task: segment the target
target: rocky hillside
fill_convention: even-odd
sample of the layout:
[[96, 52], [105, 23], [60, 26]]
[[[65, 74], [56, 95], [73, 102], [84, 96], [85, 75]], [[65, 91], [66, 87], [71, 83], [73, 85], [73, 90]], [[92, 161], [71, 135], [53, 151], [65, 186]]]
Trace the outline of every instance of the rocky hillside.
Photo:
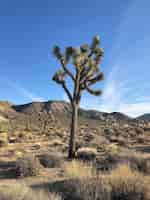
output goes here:
[[142, 115], [136, 118], [139, 120], [141, 120], [145, 121], [150, 122], [150, 114], [145, 114], [143, 115]]
[[[64, 117], [70, 116], [71, 110], [71, 108], [69, 104], [63, 101], [58, 101], [38, 102], [34, 102], [26, 104], [20, 105], [12, 105], [14, 104], [8, 102], [0, 101], [0, 115], [4, 117], [8, 118], [12, 116], [15, 117], [18, 115], [29, 115], [36, 118], [37, 117], [42, 114], [45, 115], [45, 114], [57, 116], [57, 115], [61, 115], [66, 116]], [[106, 121], [109, 120], [116, 121], [114, 120], [125, 122], [136, 122], [136, 120], [143, 120], [150, 121], [150, 114], [146, 114], [134, 119], [124, 114], [118, 112], [114, 112], [110, 113], [102, 112], [94, 110], [88, 110], [80, 109], [79, 111], [79, 115], [84, 118], [86, 118], [100, 120]]]
[[[29, 151], [37, 153], [37, 148], [41, 152], [58, 148], [58, 151], [66, 152], [68, 147], [70, 125], [71, 113], [71, 108], [69, 104], [65, 102], [61, 101], [49, 101], [47, 102], [33, 102], [28, 104], [20, 105], [15, 105], [11, 103], [7, 102], [0, 102], [0, 147], [3, 146], [5, 147], [0, 149], [0, 155], [3, 155], [4, 159], [6, 155], [12, 155], [12, 147], [13, 149], [13, 155], [18, 151], [24, 152], [29, 152]], [[109, 148], [113, 148], [113, 150], [120, 148], [131, 148], [136, 149], [140, 146], [145, 147], [149, 150], [150, 144], [150, 130], [149, 121], [144, 122], [143, 120], [130, 118], [126, 115], [117, 112], [109, 113], [101, 112], [93, 110], [89, 110], [79, 109], [79, 124], [78, 131], [76, 137], [77, 148], [84, 147], [93, 147], [102, 152]], [[6, 152], [6, 147], [4, 145], [8, 145]]]
[[[0, 120], [1, 122], [8, 121], [14, 123], [16, 123], [16, 127], [18, 125], [22, 126], [25, 125], [25, 126], [30, 123], [31, 125], [34, 124], [34, 126], [38, 126], [41, 122], [45, 122], [45, 124], [47, 120], [50, 124], [54, 120], [61, 124], [66, 122], [67, 123], [69, 122], [71, 114], [71, 108], [69, 104], [63, 101], [56, 101], [38, 102], [34, 102], [22, 105], [15, 105], [9, 102], [1, 101], [0, 102]], [[91, 121], [96, 120], [96, 122], [111, 123], [132, 124], [137, 124], [144, 123], [143, 120], [146, 123], [150, 122], [150, 114], [146, 114], [134, 119], [124, 114], [117, 112], [110, 113], [95, 111], [97, 110], [88, 110], [80, 109], [79, 111], [79, 115], [81, 119], [81, 121]]]

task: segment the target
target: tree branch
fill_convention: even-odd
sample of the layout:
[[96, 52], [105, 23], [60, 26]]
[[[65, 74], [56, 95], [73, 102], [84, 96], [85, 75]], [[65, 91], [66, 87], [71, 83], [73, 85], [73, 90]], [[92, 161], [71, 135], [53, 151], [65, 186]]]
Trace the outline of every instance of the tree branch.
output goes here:
[[85, 88], [89, 93], [96, 96], [100, 96], [102, 93], [102, 91], [100, 90], [94, 90], [88, 87], [90, 86], [86, 85]]
[[65, 67], [64, 61], [65, 60], [61, 59], [61, 64], [63, 69], [66, 73], [67, 74], [70, 76], [73, 81], [75, 81], [75, 79], [72, 73], [71, 74], [71, 70], [70, 72], [66, 66]]
[[62, 82], [62, 84], [61, 84], [67, 95], [72, 105], [73, 102], [73, 99], [71, 94], [65, 83], [66, 82]]
[[84, 66], [86, 65], [88, 61], [92, 56], [94, 53], [92, 49], [88, 56], [88, 59], [85, 59], [84, 63], [81, 65], [83, 66], [83, 70], [81, 72], [81, 78], [84, 76], [85, 68]]
[[104, 74], [101, 72], [99, 73], [94, 77], [88, 80], [87, 79], [88, 85], [89, 86], [95, 83], [104, 79]]

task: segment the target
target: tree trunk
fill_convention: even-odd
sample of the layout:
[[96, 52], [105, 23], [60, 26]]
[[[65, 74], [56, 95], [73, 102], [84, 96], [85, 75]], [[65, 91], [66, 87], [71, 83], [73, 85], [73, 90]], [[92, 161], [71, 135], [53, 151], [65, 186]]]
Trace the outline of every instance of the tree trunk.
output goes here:
[[72, 109], [72, 116], [71, 125], [70, 138], [69, 147], [68, 158], [72, 159], [73, 158], [75, 157], [76, 146], [75, 143], [75, 137], [77, 129], [78, 113], [78, 104], [74, 103], [73, 102]]

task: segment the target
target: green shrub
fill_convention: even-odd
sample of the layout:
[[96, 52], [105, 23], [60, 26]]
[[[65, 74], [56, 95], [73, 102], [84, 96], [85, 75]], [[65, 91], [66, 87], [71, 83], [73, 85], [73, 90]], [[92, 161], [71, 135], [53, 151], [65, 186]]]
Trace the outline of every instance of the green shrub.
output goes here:
[[107, 137], [107, 135], [113, 135], [114, 134], [114, 130], [110, 128], [106, 128], [104, 129], [104, 133]]
[[16, 162], [16, 176], [25, 177], [31, 176], [35, 176], [38, 175], [40, 167], [40, 164], [38, 158], [35, 158], [37, 157], [30, 155], [28, 155], [21, 158], [18, 158]]

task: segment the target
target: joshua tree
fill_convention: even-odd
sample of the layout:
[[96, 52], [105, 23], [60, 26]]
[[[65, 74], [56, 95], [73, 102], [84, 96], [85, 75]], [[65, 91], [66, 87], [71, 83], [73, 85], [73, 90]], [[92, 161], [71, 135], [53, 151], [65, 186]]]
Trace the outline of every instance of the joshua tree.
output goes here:
[[[83, 91], [86, 91], [91, 94], [97, 96], [101, 95], [101, 90], [96, 90], [91, 88], [94, 84], [104, 79], [103, 73], [100, 71], [99, 66], [101, 59], [103, 55], [103, 50], [100, 46], [100, 39], [97, 35], [96, 37], [94, 37], [91, 45], [84, 44], [78, 48], [70, 47], [66, 48], [64, 53], [62, 53], [60, 48], [57, 46], [54, 47], [53, 52], [54, 56], [57, 58], [61, 65], [61, 69], [56, 72], [53, 77], [53, 79], [56, 83], [60, 84], [66, 93], [70, 101], [72, 109], [72, 115], [70, 135], [69, 149], [68, 156], [69, 158], [73, 158], [75, 155], [75, 137], [77, 129], [78, 117], [78, 111]], [[73, 82], [73, 88], [67, 86], [68, 78], [69, 77]], [[68, 67], [69, 62], [70, 63], [70, 67], [68, 69]]]

